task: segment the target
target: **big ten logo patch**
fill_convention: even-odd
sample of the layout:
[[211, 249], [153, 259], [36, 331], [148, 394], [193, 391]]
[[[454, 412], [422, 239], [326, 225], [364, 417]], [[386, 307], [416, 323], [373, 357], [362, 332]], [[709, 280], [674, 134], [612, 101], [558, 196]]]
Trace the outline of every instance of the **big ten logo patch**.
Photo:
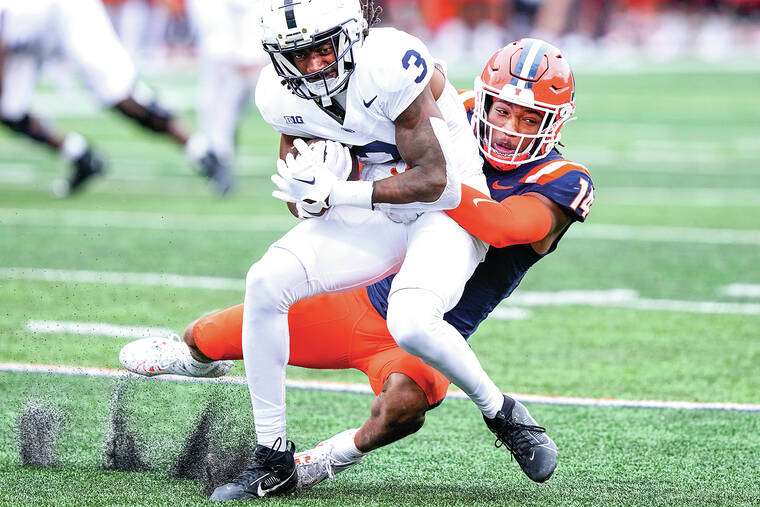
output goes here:
[[304, 121], [302, 116], [292, 116], [286, 115], [282, 117], [285, 119], [285, 120], [287, 124], [304, 124]]

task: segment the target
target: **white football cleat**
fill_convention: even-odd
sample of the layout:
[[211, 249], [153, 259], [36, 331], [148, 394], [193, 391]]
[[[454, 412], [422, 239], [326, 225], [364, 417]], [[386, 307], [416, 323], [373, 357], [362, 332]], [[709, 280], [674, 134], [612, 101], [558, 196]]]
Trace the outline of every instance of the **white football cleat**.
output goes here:
[[233, 365], [232, 361], [225, 360], [206, 363], [195, 360], [191, 355], [188, 347], [175, 333], [167, 337], [159, 338], [146, 338], [130, 342], [122, 348], [119, 354], [119, 359], [122, 366], [131, 372], [146, 376], [172, 374], [193, 377], [220, 377], [226, 374]]
[[332, 441], [340, 437], [349, 432], [355, 433], [355, 429], [346, 431], [334, 436], [329, 439], [318, 444], [315, 448], [294, 454], [296, 466], [296, 471], [298, 479], [297, 489], [309, 488], [327, 479], [334, 480], [336, 473], [341, 472], [362, 461], [366, 456], [366, 454], [355, 460], [347, 461], [337, 459], [333, 454], [333, 446]]

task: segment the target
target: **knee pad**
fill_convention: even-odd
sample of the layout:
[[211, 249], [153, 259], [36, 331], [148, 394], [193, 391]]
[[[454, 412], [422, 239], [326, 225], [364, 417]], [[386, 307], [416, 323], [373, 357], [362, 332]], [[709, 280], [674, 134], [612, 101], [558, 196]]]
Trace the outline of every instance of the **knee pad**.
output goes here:
[[271, 247], [260, 260], [251, 266], [246, 277], [246, 304], [251, 304], [261, 308], [268, 308], [283, 313], [287, 313], [290, 306], [303, 297], [303, 290], [307, 284], [306, 272], [303, 266], [296, 256], [289, 251], [281, 248]]
[[426, 349], [430, 347], [430, 338], [435, 336], [436, 328], [442, 321], [441, 301], [439, 297], [427, 290], [421, 289], [402, 289], [392, 293], [388, 300], [387, 321], [388, 328], [394, 339], [401, 348], [413, 355], [424, 358]]

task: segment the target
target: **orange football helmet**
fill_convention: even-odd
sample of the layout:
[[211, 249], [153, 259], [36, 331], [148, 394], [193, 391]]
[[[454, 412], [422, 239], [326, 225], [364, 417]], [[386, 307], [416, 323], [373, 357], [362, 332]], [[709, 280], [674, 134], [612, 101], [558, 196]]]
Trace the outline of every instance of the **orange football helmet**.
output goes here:
[[[495, 53], [487, 63], [480, 77], [475, 79], [475, 105], [473, 120], [480, 149], [490, 164], [501, 170], [511, 170], [522, 164], [540, 159], [547, 155], [561, 139], [560, 131], [564, 124], [574, 118], [574, 78], [569, 65], [558, 48], [542, 40], [526, 38], [510, 44]], [[533, 135], [519, 133], [494, 125], [488, 121], [488, 114], [495, 98], [539, 111], [544, 115], [538, 133]], [[495, 149], [491, 137], [495, 129], [520, 140], [511, 154]]]

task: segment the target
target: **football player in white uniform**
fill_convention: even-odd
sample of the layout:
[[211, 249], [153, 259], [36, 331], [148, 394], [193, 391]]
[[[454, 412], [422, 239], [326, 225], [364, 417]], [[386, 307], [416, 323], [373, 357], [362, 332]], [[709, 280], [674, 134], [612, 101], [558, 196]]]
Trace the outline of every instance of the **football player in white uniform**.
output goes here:
[[198, 113], [200, 132], [193, 136], [208, 144], [211, 151], [226, 168], [233, 164], [235, 154], [235, 138], [241, 114], [249, 103], [259, 71], [270, 60], [262, 48], [260, 32], [257, 28], [261, 13], [261, 0], [189, 0], [187, 4], [188, 15], [196, 35], [200, 70]]
[[[262, 15], [263, 45], [273, 62], [261, 72], [256, 92], [256, 103], [266, 121], [282, 134], [275, 196], [292, 203], [303, 218], [327, 211], [319, 217], [303, 221], [273, 245], [248, 271], [242, 325], [243, 354], [252, 401], [258, 443], [253, 461], [234, 482], [217, 488], [211, 498], [217, 500], [252, 498], [287, 492], [297, 487], [292, 444], [285, 439], [285, 371], [289, 350], [288, 309], [293, 303], [316, 294], [341, 292], [364, 286], [397, 272], [389, 293], [386, 321], [391, 335], [402, 348], [436, 368], [471, 397], [489, 421], [498, 417], [507, 401], [486, 374], [471, 349], [442, 316], [458, 302], [465, 283], [486, 253], [486, 244], [472, 236], [441, 211], [459, 205], [462, 183], [488, 194], [478, 149], [456, 91], [446, 79], [444, 64], [434, 60], [421, 40], [392, 28], [369, 29], [376, 12], [371, 1], [273, 0]], [[366, 161], [402, 160], [405, 171], [372, 181], [343, 181], [352, 169], [348, 150], [341, 143], [351, 146], [354, 153]], [[302, 137], [330, 139], [307, 146]]]
[[229, 188], [229, 177], [207, 150], [199, 150], [189, 144], [186, 129], [176, 121], [172, 114], [160, 105], [147, 87], [138, 84], [134, 64], [116, 36], [102, 4], [97, 0], [26, 0], [22, 1], [0, 0], [0, 18], [2, 22], [0, 37], [0, 83], [0, 122], [19, 134], [58, 150], [73, 163], [74, 169], [70, 178], [54, 189], [59, 196], [67, 195], [79, 189], [86, 180], [103, 172], [103, 163], [91, 150], [82, 136], [75, 134], [64, 136], [55, 132], [30, 113], [30, 104], [41, 64], [58, 50], [77, 67], [87, 84], [102, 102], [147, 129], [167, 136], [188, 149], [188, 155], [199, 162], [205, 175], [212, 180], [217, 191], [224, 194]]

